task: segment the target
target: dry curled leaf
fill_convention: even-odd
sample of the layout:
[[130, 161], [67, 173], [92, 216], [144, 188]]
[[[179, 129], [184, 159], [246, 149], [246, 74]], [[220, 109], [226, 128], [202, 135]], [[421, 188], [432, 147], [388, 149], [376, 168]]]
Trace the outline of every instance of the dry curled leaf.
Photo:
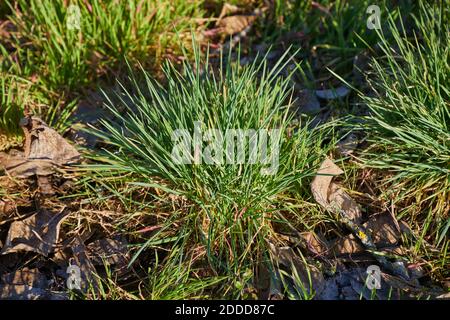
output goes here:
[[3, 246], [1, 254], [6, 254], [21, 251], [31, 251], [39, 253], [46, 256], [53, 251], [58, 241], [60, 226], [62, 222], [69, 212], [65, 210], [56, 214], [50, 211], [44, 209], [40, 209], [36, 213], [25, 219], [13, 222], [10, 227], [4, 247]]
[[335, 243], [334, 242], [333, 250], [334, 254], [338, 256], [340, 255], [361, 253], [365, 251], [365, 249], [361, 244], [356, 238], [354, 235], [350, 234], [351, 235], [337, 239]]
[[312, 192], [316, 201], [325, 208], [328, 207], [328, 194], [329, 186], [334, 176], [340, 175], [344, 172], [328, 158], [324, 160], [312, 182], [311, 187]]
[[21, 123], [26, 136], [25, 145], [25, 157], [30, 160], [48, 160], [57, 165], [61, 166], [78, 162], [80, 159], [80, 155], [77, 150], [62, 137], [58, 132], [46, 125], [44, 121], [36, 117], [32, 117], [30, 118], [24, 118]]
[[358, 204], [338, 185], [332, 182], [329, 187], [329, 193], [328, 197], [329, 205], [333, 208], [338, 208], [344, 211], [346, 216], [350, 219], [356, 222], [360, 222], [362, 215]]
[[327, 254], [329, 250], [328, 243], [325, 238], [313, 232], [305, 232], [301, 234], [302, 239], [305, 241], [307, 249], [312, 253], [315, 255], [321, 255], [319, 256], [325, 255]]
[[390, 214], [380, 214], [370, 218], [364, 225], [367, 230], [371, 232], [372, 238], [374, 242], [377, 246], [383, 246], [396, 245], [401, 238], [400, 230], [397, 229], [396, 224], [393, 218]]
[[358, 223], [362, 215], [358, 205], [340, 186], [332, 182], [333, 177], [341, 174], [344, 172], [328, 158], [321, 163], [321, 165], [311, 184], [311, 190], [316, 201], [327, 210], [333, 213], [340, 212], [344, 213], [347, 218]]
[[55, 167], [61, 167], [79, 162], [80, 158], [78, 151], [53, 129], [49, 127], [40, 119], [36, 117], [22, 118], [21, 124], [25, 134], [24, 153], [20, 153], [7, 155], [4, 154], [0, 156], [0, 165], [11, 175], [18, 178], [26, 178], [33, 175], [50, 175], [55, 171]]

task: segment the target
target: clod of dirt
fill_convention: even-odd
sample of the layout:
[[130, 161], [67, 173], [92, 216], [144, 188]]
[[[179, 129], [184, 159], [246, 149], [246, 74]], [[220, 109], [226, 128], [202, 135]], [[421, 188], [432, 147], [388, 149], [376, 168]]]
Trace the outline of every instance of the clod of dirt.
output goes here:
[[317, 96], [318, 97], [325, 100], [330, 100], [342, 98], [346, 96], [350, 93], [350, 89], [345, 86], [341, 86], [335, 89], [331, 89], [317, 90], [315, 92]]
[[297, 112], [305, 114], [308, 114], [313, 115], [319, 113], [321, 108], [320, 103], [316, 96], [314, 95], [313, 91], [306, 89], [302, 90], [298, 93], [298, 98], [295, 102], [295, 107], [297, 108]]
[[65, 210], [56, 214], [50, 211], [43, 209], [39, 209], [36, 213], [25, 219], [13, 222], [10, 227], [4, 247], [2, 249], [1, 254], [6, 254], [21, 251], [30, 251], [39, 253], [46, 256], [53, 251], [58, 241], [61, 222], [68, 216], [69, 212]]

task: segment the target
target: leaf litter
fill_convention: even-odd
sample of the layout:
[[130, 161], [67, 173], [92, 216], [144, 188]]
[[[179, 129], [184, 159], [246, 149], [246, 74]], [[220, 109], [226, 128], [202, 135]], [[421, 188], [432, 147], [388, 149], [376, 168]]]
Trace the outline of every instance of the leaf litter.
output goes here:
[[[405, 252], [402, 247], [402, 235], [410, 235], [411, 231], [408, 225], [402, 221], [398, 222], [393, 214], [385, 213], [371, 215], [369, 219], [365, 219], [358, 204], [351, 197], [338, 183], [333, 182], [333, 178], [344, 173], [331, 159], [325, 158], [311, 184], [311, 189], [316, 202], [333, 215], [343, 225], [352, 233], [335, 239], [332, 245], [332, 255], [339, 260], [340, 255], [370, 254], [368, 262], [375, 260], [382, 268], [382, 290], [377, 290], [377, 299], [386, 299], [415, 298], [428, 295], [435, 296], [440, 292], [432, 288], [422, 287], [417, 280], [422, 276], [420, 272], [416, 274], [412, 264], [410, 269], [406, 267], [405, 260], [401, 257], [401, 253]], [[325, 279], [327, 284], [323, 294], [318, 293], [317, 299], [361, 299], [359, 298], [372, 299], [371, 292], [365, 285], [365, 272], [361, 267], [343, 268], [332, 277]], [[395, 290], [386, 293], [387, 287]], [[350, 260], [354, 264], [355, 259], [351, 258]], [[392, 251], [396, 254], [389, 255]]]
[[[69, 265], [74, 264], [79, 267], [82, 280], [81, 292], [98, 292], [98, 271], [107, 264], [114, 267], [113, 271], [117, 273], [122, 272], [126, 269], [129, 261], [127, 242], [120, 239], [99, 238], [86, 244], [89, 237], [82, 238], [70, 233], [61, 233], [62, 226], [74, 209], [58, 202], [59, 200], [52, 198], [57, 193], [61, 194], [63, 189], [55, 187], [57, 183], [63, 185], [74, 179], [77, 168], [73, 166], [82, 162], [80, 153], [55, 130], [36, 117], [24, 117], [21, 122], [25, 137], [22, 150], [11, 150], [7, 153], [0, 153], [0, 166], [6, 174], [2, 179], [2, 187], [12, 195], [19, 189], [24, 188], [32, 192], [21, 192], [21, 197], [3, 197], [0, 201], [0, 224], [9, 227], [4, 243], [0, 242], [0, 277], [0, 299], [68, 299], [66, 283], [68, 276], [66, 270]], [[63, 208], [58, 211], [54, 210], [58, 206]], [[54, 207], [48, 207], [50, 203]]]

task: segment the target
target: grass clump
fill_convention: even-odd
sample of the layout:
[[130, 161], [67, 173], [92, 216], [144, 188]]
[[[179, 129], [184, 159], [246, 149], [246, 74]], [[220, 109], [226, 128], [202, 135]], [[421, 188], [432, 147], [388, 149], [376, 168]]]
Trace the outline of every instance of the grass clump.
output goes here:
[[381, 59], [373, 60], [373, 68], [376, 78], [369, 80], [378, 95], [374, 97], [365, 96], [364, 100], [372, 111], [369, 121], [369, 128], [372, 135], [373, 148], [377, 150], [367, 163], [373, 166], [395, 172], [392, 181], [405, 186], [403, 194], [406, 196], [415, 190], [432, 190], [432, 197], [437, 199], [448, 193], [449, 187], [450, 134], [449, 127], [450, 116], [449, 107], [450, 90], [449, 27], [442, 21], [449, 12], [441, 11], [436, 7], [421, 10], [421, 15], [414, 19], [418, 28], [409, 38], [404, 31], [397, 28], [391, 23], [391, 28], [395, 41], [392, 45], [382, 37], [382, 48], [384, 55]]
[[434, 245], [442, 247], [443, 251], [448, 244], [450, 172], [450, 114], [449, 110], [450, 92], [450, 31], [448, 23], [443, 22], [449, 20], [449, 10], [442, 5], [431, 6], [421, 3], [421, 9], [418, 15], [414, 16], [414, 28], [408, 33], [401, 24], [398, 28], [390, 18], [389, 25], [393, 40], [388, 41], [384, 35], [380, 33], [380, 47], [383, 53], [381, 57], [373, 59], [371, 72], [368, 81], [375, 94], [362, 96], [364, 102], [370, 108], [371, 114], [368, 118], [365, 128], [369, 135], [370, 147], [363, 153], [364, 165], [388, 172], [384, 180], [390, 187], [391, 198], [398, 203], [401, 210], [398, 216], [403, 217], [421, 232], [417, 250], [421, 248], [425, 240]]
[[[143, 82], [132, 76], [133, 93], [124, 89], [117, 97], [122, 103], [113, 103], [112, 97], [108, 106], [115, 116], [118, 123], [103, 122], [105, 129], [93, 131], [107, 143], [107, 153], [93, 157], [104, 164], [91, 166], [111, 186], [123, 183], [133, 188], [153, 188], [160, 191], [154, 195], [160, 200], [163, 192], [185, 199], [189, 204], [166, 219], [165, 224], [170, 227], [176, 216], [182, 217], [182, 226], [175, 236], [177, 244], [181, 241], [185, 244], [181, 250], [185, 256], [195, 243], [200, 245], [214, 274], [226, 276], [234, 283], [233, 296], [241, 296], [244, 285], [252, 271], [256, 261], [268, 261], [268, 240], [275, 235], [271, 221], [280, 219], [277, 213], [286, 207], [282, 196], [288, 193], [304, 195], [304, 184], [308, 181], [307, 177], [313, 174], [325, 151], [322, 145], [322, 128], [310, 129], [305, 126], [294, 128], [289, 125], [292, 116], [289, 111], [291, 90], [289, 86], [289, 79], [279, 79], [278, 74], [287, 63], [284, 57], [272, 71], [267, 70], [264, 62], [255, 62], [243, 68], [228, 61], [220, 61], [224, 67], [217, 70], [211, 67], [208, 60], [201, 62], [197, 51], [194, 66], [184, 63], [181, 73], [170, 63], [163, 69], [168, 82], [165, 87], [154, 81], [147, 72], [143, 72]], [[238, 143], [230, 150], [234, 150], [234, 159], [227, 150], [228, 140], [222, 140], [223, 150], [211, 152], [217, 161], [213, 164], [206, 163], [205, 151], [211, 146], [212, 138], [225, 138], [227, 130], [238, 130], [278, 129], [279, 135], [274, 131], [267, 131], [268, 146], [265, 154], [260, 143], [256, 152], [258, 161], [250, 161], [250, 148], [254, 141], [262, 141], [260, 135], [251, 135], [241, 140], [245, 156], [239, 161]], [[197, 158], [196, 147], [186, 146], [192, 153], [187, 159], [195, 162], [191, 164], [178, 164], [172, 155], [174, 145], [173, 134], [183, 128], [195, 140], [195, 130], [201, 130], [204, 134], [197, 144], [203, 152], [203, 158]], [[161, 231], [152, 236], [140, 250], [148, 247], [165, 233]], [[267, 174], [267, 167], [275, 168], [274, 174]], [[228, 162], [228, 156], [235, 161]], [[203, 163], [195, 163], [196, 159]]]
[[96, 0], [87, 2], [79, 0], [68, 3], [63, 0], [26, 0], [8, 1], [12, 12], [10, 19], [17, 29], [12, 45], [17, 55], [24, 58], [25, 63], [30, 65], [32, 73], [39, 74], [40, 80], [49, 89], [77, 90], [84, 86], [88, 86], [95, 80], [102, 76], [117, 72], [126, 59], [133, 62], [139, 60], [149, 65], [158, 61], [157, 57], [175, 38], [174, 30], [181, 32], [190, 26], [189, 17], [200, 15], [201, 1], [190, 2], [181, 0], [173, 1], [156, 0], [152, 1], [102, 1]]

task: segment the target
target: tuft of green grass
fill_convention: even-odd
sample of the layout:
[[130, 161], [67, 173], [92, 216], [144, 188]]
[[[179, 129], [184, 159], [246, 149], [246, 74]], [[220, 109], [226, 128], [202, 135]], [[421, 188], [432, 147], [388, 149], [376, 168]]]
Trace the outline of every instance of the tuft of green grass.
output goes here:
[[28, 90], [23, 87], [24, 84], [18, 79], [14, 79], [14, 77], [10, 75], [6, 75], [2, 73], [0, 76], [0, 103], [1, 107], [0, 112], [0, 133], [12, 137], [16, 137], [21, 135], [21, 130], [19, 126], [19, 122], [23, 115], [23, 106], [26, 102], [28, 93]]
[[[216, 274], [229, 277], [235, 286], [231, 294], [235, 297], [242, 296], [244, 284], [241, 279], [260, 260], [268, 261], [267, 239], [273, 236], [272, 220], [280, 218], [276, 214], [287, 207], [282, 196], [288, 193], [301, 194], [326, 150], [323, 140], [324, 129], [320, 128], [310, 129], [306, 125], [295, 128], [289, 125], [293, 115], [289, 111], [291, 90], [288, 78], [281, 79], [278, 75], [289, 61], [285, 55], [273, 70], [268, 70], [263, 59], [243, 68], [222, 57], [219, 70], [213, 69], [206, 56], [206, 61], [201, 61], [200, 54], [196, 49], [194, 67], [185, 62], [180, 72], [170, 63], [163, 68], [168, 84], [164, 87], [154, 80], [147, 72], [143, 71], [139, 82], [137, 76], [132, 76], [133, 91], [124, 89], [114, 97], [108, 97], [108, 107], [117, 119], [115, 123], [103, 121], [104, 129], [91, 131], [104, 140], [107, 146], [105, 153], [93, 156], [94, 160], [104, 163], [89, 166], [99, 175], [99, 180], [113, 189], [119, 184], [125, 184], [132, 188], [156, 188], [154, 197], [161, 201], [161, 194], [167, 193], [187, 201], [189, 208], [177, 213], [177, 219], [184, 225], [183, 230], [190, 230], [182, 236], [188, 239], [184, 251], [197, 242], [204, 248], [209, 266]], [[249, 163], [249, 154], [245, 151], [245, 162], [226, 163], [224, 153], [222, 162], [213, 164], [203, 162], [195, 164], [178, 164], [172, 155], [174, 144], [173, 135], [181, 128], [193, 135], [199, 123], [203, 133], [209, 131], [218, 138], [228, 130], [242, 129], [246, 130], [279, 129], [280, 134], [269, 132], [268, 154], [257, 151], [259, 159], [277, 159], [275, 145], [279, 146], [278, 164], [273, 174], [265, 175], [265, 169], [275, 163]], [[175, 217], [167, 217], [161, 230], [143, 244], [137, 254], [150, 247], [174, 222]], [[243, 140], [243, 150], [250, 150], [252, 136]], [[202, 150], [210, 145], [211, 140], [206, 139], [197, 141]], [[118, 98], [122, 103], [114, 103]]]
[[416, 27], [409, 36], [403, 28], [397, 28], [390, 19], [389, 24], [395, 41], [389, 42], [381, 35], [381, 48], [384, 54], [382, 58], [373, 60], [374, 78], [368, 80], [376, 93], [375, 97], [364, 96], [363, 98], [372, 112], [367, 124], [373, 146], [368, 150], [366, 164], [373, 167], [390, 170], [395, 175], [389, 180], [402, 190], [400, 198], [423, 193], [423, 198], [419, 200], [436, 202], [438, 208], [444, 209], [450, 187], [450, 101], [450, 28], [445, 22], [449, 17], [448, 8], [424, 5], [419, 15], [414, 17]]
[[413, 27], [407, 30], [401, 22], [398, 26], [392, 17], [388, 21], [390, 35], [379, 32], [381, 56], [373, 58], [367, 81], [374, 94], [368, 95], [359, 92], [363, 102], [371, 111], [361, 128], [368, 133], [369, 146], [363, 152], [361, 158], [365, 167], [378, 169], [385, 172], [383, 180], [376, 183], [389, 187], [386, 195], [399, 207], [398, 217], [409, 222], [413, 229], [419, 231], [414, 245], [413, 254], [416, 259], [422, 257], [430, 264], [434, 274], [448, 275], [448, 268], [443, 267], [448, 259], [447, 249], [450, 242], [448, 238], [450, 175], [450, 89], [450, 27], [445, 21], [449, 21], [450, 13], [449, 9], [443, 5], [429, 5], [420, 1], [418, 14], [412, 15]]
[[20, 142], [23, 132], [19, 125], [20, 119], [23, 117], [26, 106], [35, 114], [40, 115], [45, 122], [61, 133], [63, 133], [70, 127], [71, 123], [70, 117], [76, 107], [77, 100], [67, 101], [63, 96], [55, 97], [53, 93], [47, 91], [41, 87], [24, 78], [7, 73], [0, 73], [0, 133], [10, 139]]
[[[149, 65], [158, 61], [158, 57], [168, 45], [176, 42], [175, 30], [182, 32], [190, 26], [189, 18], [201, 15], [201, 1], [186, 1], [182, 0], [170, 1], [161, 0], [147, 1], [105, 1], [95, 0], [87, 2], [81, 0], [71, 1], [69, 6], [65, 0], [8, 0], [12, 12], [10, 19], [17, 28], [15, 39], [11, 44], [19, 55], [26, 55], [25, 63], [30, 66], [31, 72], [40, 75], [39, 80], [49, 89], [77, 90], [84, 86], [89, 86], [93, 81], [106, 74], [117, 72], [127, 59], [132, 62], [141, 61]], [[79, 16], [79, 29], [72, 23]]]

